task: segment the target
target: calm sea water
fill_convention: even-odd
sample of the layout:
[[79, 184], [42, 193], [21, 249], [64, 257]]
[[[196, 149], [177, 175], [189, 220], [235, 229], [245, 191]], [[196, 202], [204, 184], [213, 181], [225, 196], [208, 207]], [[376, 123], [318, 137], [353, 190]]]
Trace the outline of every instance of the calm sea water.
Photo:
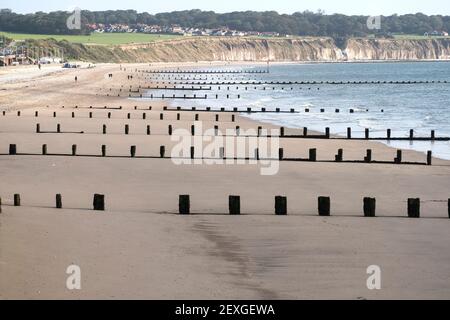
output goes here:
[[[220, 99], [196, 100], [176, 100], [172, 105], [190, 107], [247, 107], [288, 110], [294, 108], [302, 112], [298, 114], [257, 114], [245, 115], [251, 118], [287, 127], [298, 128], [308, 127], [312, 130], [323, 131], [325, 127], [330, 127], [332, 134], [346, 135], [346, 127], [352, 127], [354, 136], [363, 137], [365, 128], [369, 128], [374, 136], [385, 136], [387, 128], [392, 129], [393, 136], [408, 137], [410, 129], [414, 129], [416, 136], [429, 136], [431, 130], [436, 130], [436, 135], [450, 137], [450, 83], [431, 84], [397, 84], [317, 85], [269, 86], [264, 92], [260, 86], [257, 91], [252, 88], [247, 91], [241, 85], [238, 90], [234, 85], [228, 93], [222, 85], [220, 92], [216, 86], [212, 91], [202, 92], [175, 92], [169, 91], [151, 92], [157, 95], [207, 94], [211, 96], [219, 94]], [[400, 63], [352, 63], [320, 64], [291, 64], [270, 66], [270, 74], [249, 77], [263, 81], [428, 81], [450, 81], [450, 62], [402, 62]], [[389, 142], [392, 147], [423, 151], [432, 150], [435, 156], [450, 160], [450, 142]], [[226, 68], [242, 70], [253, 68], [242, 66]], [[304, 113], [305, 106], [311, 109], [310, 113]], [[226, 94], [230, 94], [234, 99], [226, 99]], [[356, 113], [350, 114], [349, 109], [354, 109]], [[237, 94], [241, 94], [241, 99], [235, 99]], [[335, 113], [336, 108], [340, 109], [341, 113]], [[325, 113], [320, 112], [321, 108], [326, 109]], [[236, 76], [239, 80], [246, 77]], [[208, 76], [196, 76], [203, 79]]]

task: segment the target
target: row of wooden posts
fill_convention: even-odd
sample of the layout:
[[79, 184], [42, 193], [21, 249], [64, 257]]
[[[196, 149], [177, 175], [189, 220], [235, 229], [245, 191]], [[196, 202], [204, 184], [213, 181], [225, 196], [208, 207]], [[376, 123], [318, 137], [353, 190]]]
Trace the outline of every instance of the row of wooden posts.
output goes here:
[[195, 81], [177, 83], [175, 84], [192, 85], [242, 85], [240, 86], [248, 85], [246, 86], [255, 85], [365, 85], [369, 84], [390, 85], [407, 84], [405, 85], [426, 84], [447, 84], [448, 81], [387, 81], [341, 81], [337, 82], [327, 81], [298, 81], [294, 82], [278, 81], [273, 81], [269, 82], [267, 81], [251, 82], [247, 81], [243, 82], [211, 82], [204, 78], [205, 82]]
[[[152, 90], [183, 91], [212, 91], [212, 86], [206, 87], [193, 87], [195, 86], [189, 87], [184, 86], [180, 87], [173, 86], [175, 87], [162, 86], [161, 88], [158, 84], [155, 88], [150, 86], [146, 87], [139, 85], [137, 89], [133, 90], [131, 87], [127, 90], [120, 88], [118, 89], [110, 87], [107, 91], [112, 92], [118, 90], [118, 92], [140, 93], [143, 90]], [[254, 85], [253, 87], [245, 86], [242, 90], [248, 91], [249, 89], [266, 91], [272, 89], [272, 91], [278, 90], [289, 91], [293, 91], [295, 87], [289, 87], [287, 88], [283, 87], [279, 88], [273, 87], [263, 87], [260, 89]], [[230, 91], [234, 89], [227, 85], [226, 91]], [[220, 91], [222, 90], [222, 86], [218, 86], [216, 90]], [[237, 86], [235, 90], [239, 91], [241, 88]], [[303, 87], [299, 87], [298, 90], [303, 90]], [[311, 90], [314, 88], [308, 87], [307, 90]], [[320, 87], [317, 87], [316, 90], [320, 90]]]
[[[407, 202], [407, 215], [411, 218], [420, 218], [421, 210], [421, 200], [418, 198], [410, 198]], [[363, 198], [363, 213], [365, 217], [376, 217], [376, 198], [368, 197]], [[331, 198], [322, 196], [318, 198], [318, 212], [319, 216], [327, 217], [331, 215]], [[275, 215], [288, 215], [287, 197], [283, 196], [275, 196]], [[191, 203], [189, 195], [179, 195], [179, 214], [183, 215], [187, 215], [191, 214]], [[241, 197], [233, 195], [229, 197], [229, 215], [241, 215]], [[98, 211], [106, 211], [105, 199], [105, 195], [99, 194], [95, 194], [93, 198], [93, 210]], [[55, 208], [59, 209], [63, 208], [62, 194], [57, 194]], [[20, 194], [14, 194], [14, 206], [18, 207], [21, 206], [21, 198]], [[448, 199], [448, 215], [450, 219], [450, 199]], [[1, 197], [0, 200], [0, 213], [2, 212], [1, 205]]]
[[[352, 137], [352, 129], [347, 127], [347, 138], [334, 137], [333, 139], [374, 140], [388, 140], [429, 141], [446, 141], [450, 140], [450, 137], [436, 137], [435, 129], [431, 131], [430, 137], [415, 137], [413, 128], [410, 130], [409, 137], [392, 137], [391, 129], [387, 129], [386, 137], [370, 137], [370, 133], [369, 129], [365, 129], [365, 138], [358, 138]], [[279, 135], [270, 135], [268, 129], [265, 133], [260, 125], [257, 131], [257, 137], [265, 137], [272, 138], [276, 137], [281, 138], [298, 138], [331, 139], [330, 127], [325, 128], [325, 135], [309, 135], [307, 126], [303, 130], [303, 135], [286, 135], [285, 127], [281, 127]], [[56, 132], [42, 131], [39, 122], [36, 126], [36, 133], [62, 133], [61, 128], [61, 124], [57, 124], [56, 128]], [[248, 135], [241, 135], [241, 126], [235, 126], [235, 136], [244, 137], [255, 137]], [[130, 125], [125, 123], [124, 130], [124, 134], [128, 135], [130, 131]], [[220, 131], [219, 126], [215, 125], [214, 128], [214, 135], [219, 136]], [[191, 132], [192, 136], [196, 136], [196, 127], [195, 124], [191, 126]], [[173, 125], [168, 125], [168, 135], [173, 135]], [[102, 127], [102, 133], [107, 135], [107, 127], [105, 123]], [[151, 126], [147, 124], [147, 135], [151, 135]], [[235, 123], [236, 119], [233, 114], [230, 121]], [[160, 120], [164, 120], [164, 114], [160, 113]], [[181, 115], [177, 113], [177, 121], [181, 120]], [[199, 115], [195, 115], [195, 121], [199, 121]], [[216, 117], [216, 122], [220, 121], [218, 114]], [[127, 118], [130, 119], [130, 113]], [[144, 115], [142, 119], [146, 119]], [[83, 132], [75, 132], [78, 133], [85, 133]], [[221, 136], [225, 136], [222, 133]]]
[[266, 70], [251, 70], [247, 71], [233, 70], [136, 70], [134, 71], [139, 73], [158, 74], [263, 74], [270, 73]]
[[[208, 96], [211, 100], [211, 94], [209, 97], [206, 93], [204, 96], [199, 96], [195, 94], [192, 96], [185, 95], [181, 96], [177, 96], [174, 94], [170, 96], [163, 94], [160, 96], [155, 96], [154, 94], [150, 94], [150, 96], [144, 96], [141, 92], [141, 94], [134, 95], [130, 93], [123, 95], [122, 96], [119, 92], [116, 97], [123, 97], [125, 96], [131, 98], [140, 98], [164, 100], [167, 99], [176, 99], [181, 100], [179, 99], [188, 100], [204, 100], [208, 99]], [[225, 99], [233, 99], [235, 97], [227, 94]], [[217, 93], [216, 95], [212, 97], [215, 99], [219, 99], [219, 95]], [[235, 98], [240, 99], [241, 99], [241, 95], [238, 94]], [[105, 96], [110, 97], [111, 96], [108, 92]]]
[[[284, 155], [284, 149], [279, 147], [278, 159], [267, 159], [260, 157], [259, 149], [257, 147], [254, 151], [254, 158], [248, 158], [244, 159], [232, 158], [236, 160], [254, 160], [258, 161], [263, 160], [294, 161], [323, 162], [339, 162], [362, 163], [383, 163], [406, 164], [425, 164], [431, 166], [432, 164], [432, 151], [427, 152], [427, 163], [420, 163], [404, 162], [402, 159], [402, 150], [397, 150], [397, 155], [393, 162], [383, 161], [375, 161], [372, 157], [372, 149], [366, 149], [366, 155], [363, 161], [352, 160], [344, 161], [344, 149], [339, 149], [334, 160], [323, 161], [317, 160], [317, 149], [313, 148], [309, 149], [309, 157], [304, 159], [298, 158], [286, 158]], [[17, 145], [13, 144], [9, 144], [9, 155], [21, 155], [17, 151]], [[217, 160], [228, 160], [225, 153], [225, 148], [221, 147], [219, 150], [219, 155]], [[190, 159], [205, 159], [202, 157], [196, 157], [195, 147], [191, 145], [190, 152]], [[130, 146], [130, 158], [136, 158], [137, 146]], [[160, 158], [166, 159], [166, 146], [160, 146]], [[42, 148], [42, 155], [49, 155], [47, 145], [43, 143]], [[77, 145], [73, 144], [72, 147], [72, 156], [77, 156]], [[101, 146], [102, 157], [106, 157], [106, 144]], [[158, 158], [156, 157], [144, 157], [147, 158]]]
[[[165, 114], [160, 112], [159, 116], [159, 120], [165, 120]], [[148, 113], [144, 112], [142, 114], [142, 120], [146, 120], [148, 119], [147, 114]], [[196, 114], [194, 117], [194, 121], [200, 121], [200, 114]], [[89, 112], [87, 116], [91, 119], [95, 117], [94, 116], [93, 112]], [[216, 123], [220, 121], [220, 117], [219, 114], [216, 114], [215, 119]], [[126, 119], [132, 119], [132, 115], [131, 113], [127, 113]], [[181, 121], [181, 113], [177, 113], [177, 121]], [[237, 116], [233, 115], [231, 117], [231, 121], [235, 123], [236, 117]], [[113, 113], [109, 112], [107, 114], [107, 118], [110, 119], [112, 118], [112, 114]], [[71, 114], [71, 118], [76, 118], [76, 114], [77, 113], [73, 112]], [[53, 118], [57, 118], [57, 113], [53, 111]], [[38, 111], [36, 111], [34, 116], [39, 118], [39, 114]], [[21, 116], [20, 112], [19, 111], [16, 115]], [[115, 118], [113, 119], [117, 119], [119, 118]]]
[[[93, 198], [93, 210], [98, 211], [105, 211], [105, 196], [101, 194], [95, 194]], [[56, 201], [55, 208], [60, 209], [64, 208], [63, 207], [62, 195], [57, 193], [56, 197]], [[20, 194], [14, 194], [14, 200], [13, 204], [16, 208], [21, 206], [21, 198]], [[0, 200], [0, 214], [2, 211], [2, 207], [1, 209], [2, 204], [1, 197]]]

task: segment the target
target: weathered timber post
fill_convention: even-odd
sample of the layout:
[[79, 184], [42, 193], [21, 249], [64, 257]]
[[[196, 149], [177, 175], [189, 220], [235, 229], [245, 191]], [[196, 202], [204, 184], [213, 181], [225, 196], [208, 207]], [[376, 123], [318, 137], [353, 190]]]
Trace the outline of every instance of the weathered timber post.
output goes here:
[[402, 150], [397, 150], [397, 156], [394, 160], [395, 163], [397, 164], [401, 164], [402, 162]]
[[240, 201], [240, 196], [229, 196], [229, 211], [230, 215], [239, 215], [241, 214]]
[[47, 155], [47, 146], [48, 145], [44, 144], [42, 146], [42, 155]]
[[363, 204], [364, 216], [367, 217], [375, 217], [376, 215], [376, 200], [375, 198], [371, 198], [367, 197], [365, 198], [364, 199], [364, 206]]
[[36, 124], [36, 133], [40, 133], [40, 124]]
[[347, 129], [347, 139], [351, 139], [352, 137], [352, 130], [349, 126]]
[[105, 211], [105, 196], [100, 194], [95, 194], [94, 197], [93, 202], [93, 206], [95, 211]]
[[279, 148], [279, 161], [283, 161], [284, 157], [284, 150], [283, 148]]
[[57, 194], [56, 197], [56, 208], [58, 209], [62, 209], [62, 196], [61, 194]]
[[284, 137], [285, 135], [285, 129], [286, 128], [282, 127], [280, 129], [280, 137]]
[[414, 130], [412, 129], [410, 130], [409, 139], [412, 140], [414, 139]]
[[418, 198], [415, 199], [411, 198], [409, 199], [408, 200], [408, 217], [411, 218], [420, 218], [420, 199]]
[[130, 155], [133, 159], [135, 157], [136, 153], [136, 146], [131, 146], [130, 149]]
[[195, 147], [193, 146], [191, 146], [190, 151], [190, 158], [193, 159], [195, 158]]
[[435, 130], [432, 130], [431, 133], [431, 140], [435, 140]]
[[367, 127], [365, 130], [365, 139], [369, 139], [370, 137], [370, 131]]
[[331, 202], [330, 197], [319, 197], [318, 200], [318, 210], [319, 216], [330, 216]]
[[364, 158], [365, 162], [369, 163], [372, 162], [372, 151], [371, 149], [367, 149], [366, 153], [366, 157]]
[[59, 124], [57, 124], [57, 133], [61, 133], [61, 125]]
[[9, 155], [16, 155], [17, 153], [17, 148], [15, 144], [10, 144], [9, 147]]
[[343, 160], [343, 149], [339, 149], [338, 152], [338, 153], [335, 158], [336, 162], [342, 162]]
[[275, 199], [275, 214], [278, 215], [287, 215], [287, 197], [281, 196], [276, 196]]
[[303, 129], [303, 136], [306, 137], [308, 136], [308, 129], [309, 128], [305, 127]]
[[125, 135], [128, 135], [129, 133], [129, 126], [127, 123], [125, 126]]
[[160, 146], [160, 158], [164, 158], [165, 156], [165, 146]]
[[106, 157], [106, 145], [102, 145], [102, 157]]
[[309, 161], [313, 162], [317, 161], [317, 149], [313, 148], [314, 149], [309, 149]]
[[151, 135], [151, 129], [150, 125], [147, 125], [147, 135]]
[[104, 124], [102, 130], [103, 134], [106, 134], [107, 132], [107, 126], [105, 125]]
[[73, 144], [75, 145], [72, 145], [72, 156], [76, 156], [77, 150], [77, 145]]
[[173, 129], [172, 125], [169, 125], [168, 128], [168, 133], [170, 137], [173, 133]]
[[391, 139], [391, 131], [392, 133], [391, 129], [387, 129], [387, 139]]
[[427, 154], [427, 165], [430, 166], [432, 165], [432, 151], [428, 151]]
[[331, 128], [327, 127], [325, 129], [325, 136], [328, 140], [330, 137], [330, 129]]
[[16, 207], [21, 206], [21, 199], [20, 194], [14, 194], [14, 206]]
[[190, 213], [190, 196], [188, 195], [180, 195], [179, 198], [179, 214], [184, 215], [189, 215]]

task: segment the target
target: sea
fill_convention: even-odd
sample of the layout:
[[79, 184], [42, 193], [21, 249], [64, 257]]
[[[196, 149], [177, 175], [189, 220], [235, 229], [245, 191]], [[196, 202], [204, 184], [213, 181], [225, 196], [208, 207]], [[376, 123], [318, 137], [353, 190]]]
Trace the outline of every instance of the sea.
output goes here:
[[[365, 128], [370, 129], [371, 137], [386, 137], [386, 130], [391, 128], [393, 137], [408, 137], [412, 128], [416, 137], [429, 137], [431, 130], [435, 130], [437, 137], [450, 137], [450, 62], [371, 62], [369, 63], [319, 63], [283, 64], [252, 66], [241, 65], [237, 66], [191, 68], [214, 71], [220, 70], [233, 71], [269, 71], [268, 73], [210, 74], [166, 74], [157, 78], [161, 85], [171, 86], [176, 82], [177, 87], [193, 85], [190, 83], [231, 82], [269, 83], [274, 82], [310, 82], [310, 84], [256, 85], [220, 85], [213, 85], [211, 91], [187, 91], [155, 90], [147, 91], [146, 96], [178, 96], [209, 95], [207, 100], [169, 100], [171, 106], [225, 108], [229, 110], [237, 106], [242, 111], [249, 107], [257, 110], [264, 108], [271, 112], [277, 108], [283, 111], [294, 109], [300, 113], [242, 113], [243, 116], [256, 120], [290, 128], [307, 128], [311, 130], [323, 132], [326, 127], [330, 128], [331, 134], [346, 136], [347, 128], [351, 127], [353, 137], [364, 137]], [[383, 141], [394, 148], [410, 149], [422, 152], [432, 151], [435, 157], [450, 160], [450, 141]]]

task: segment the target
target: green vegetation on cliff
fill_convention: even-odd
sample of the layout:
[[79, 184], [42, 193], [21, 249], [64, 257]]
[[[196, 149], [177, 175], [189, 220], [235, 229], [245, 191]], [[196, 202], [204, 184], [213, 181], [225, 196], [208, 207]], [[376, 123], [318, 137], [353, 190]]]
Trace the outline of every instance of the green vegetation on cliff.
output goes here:
[[93, 33], [90, 35], [56, 35], [34, 34], [8, 33], [4, 32], [0, 32], [0, 36], [5, 36], [14, 40], [37, 40], [54, 39], [58, 41], [67, 41], [73, 43], [91, 44], [110, 45], [116, 45], [134, 43], [147, 43], [156, 41], [173, 40], [182, 36], [170, 35], [149, 34], [135, 33]]

